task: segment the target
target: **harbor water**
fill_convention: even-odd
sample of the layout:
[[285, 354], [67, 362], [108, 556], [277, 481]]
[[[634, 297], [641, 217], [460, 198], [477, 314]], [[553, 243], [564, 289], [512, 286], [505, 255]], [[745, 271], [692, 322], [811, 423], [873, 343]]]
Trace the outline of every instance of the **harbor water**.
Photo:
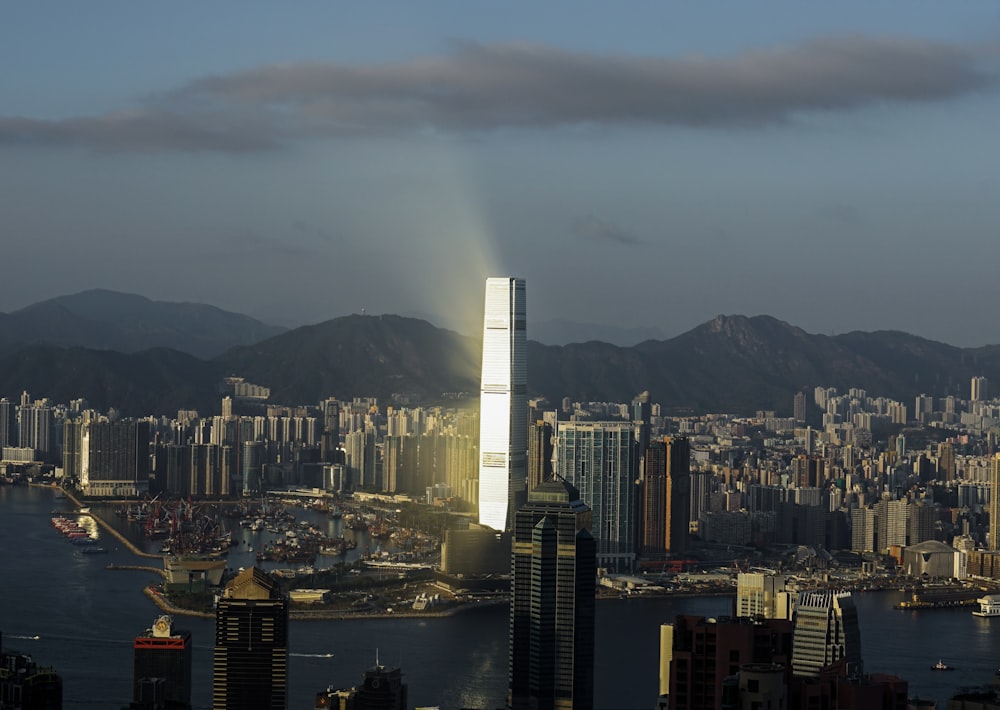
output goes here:
[[[108, 563], [158, 565], [158, 561], [137, 558], [103, 530], [97, 533], [108, 554], [84, 554], [50, 525], [51, 511], [68, 505], [50, 488], [0, 486], [0, 569], [0, 626], [4, 647], [32, 655], [42, 665], [52, 665], [64, 680], [64, 708], [121, 708], [131, 700], [132, 642], [161, 613], [141, 592], [154, 578], [149, 572], [107, 570]], [[377, 657], [383, 664], [402, 667], [412, 706], [499, 708], [504, 706], [507, 680], [507, 611], [505, 606], [486, 606], [439, 618], [367, 618], [345, 621], [292, 621], [290, 632], [290, 709], [309, 710], [317, 690], [355, 686]], [[894, 592], [857, 594], [865, 671], [896, 674], [910, 681], [910, 695], [938, 700], [939, 708], [958, 687], [989, 684], [1000, 662], [1000, 619], [975, 618], [968, 609], [901, 611], [892, 608], [903, 596]], [[681, 613], [720, 616], [730, 613], [730, 597], [662, 597], [603, 601], [598, 604], [595, 694], [597, 708], [653, 708], [656, 702], [659, 625]], [[174, 627], [191, 629], [194, 643], [193, 703], [196, 708], [209, 708], [214, 620], [179, 616]], [[260, 543], [257, 537], [239, 538], [228, 564], [233, 567], [253, 565], [254, 555], [247, 548]], [[940, 658], [956, 671], [938, 674], [929, 669]], [[340, 534], [340, 521], [327, 520], [330, 535]], [[372, 542], [362, 540], [357, 547], [361, 551]]]

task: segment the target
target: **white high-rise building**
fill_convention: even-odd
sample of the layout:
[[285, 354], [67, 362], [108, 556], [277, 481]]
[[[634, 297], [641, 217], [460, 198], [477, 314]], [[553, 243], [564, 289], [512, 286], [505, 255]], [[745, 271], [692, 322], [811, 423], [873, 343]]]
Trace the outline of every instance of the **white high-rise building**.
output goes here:
[[526, 316], [524, 279], [505, 277], [486, 279], [480, 412], [479, 507], [479, 523], [503, 532], [512, 529], [514, 514], [526, 501], [527, 485]]
[[850, 592], [826, 592], [803, 592], [798, 596], [794, 623], [791, 665], [794, 677], [819, 677], [822, 669], [833, 663], [845, 660], [848, 677], [859, 677], [863, 670], [860, 630], [856, 608]]

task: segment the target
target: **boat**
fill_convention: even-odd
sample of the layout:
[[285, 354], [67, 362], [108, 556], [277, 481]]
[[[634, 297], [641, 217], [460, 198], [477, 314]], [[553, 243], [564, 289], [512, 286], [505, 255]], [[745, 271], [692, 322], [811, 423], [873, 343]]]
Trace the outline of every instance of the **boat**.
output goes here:
[[1000, 616], [1000, 595], [986, 595], [976, 600], [980, 607], [979, 609], [972, 612], [974, 616], [985, 617], [995, 617]]
[[951, 671], [955, 670], [955, 668], [946, 664], [940, 659], [934, 664], [930, 667], [932, 671]]

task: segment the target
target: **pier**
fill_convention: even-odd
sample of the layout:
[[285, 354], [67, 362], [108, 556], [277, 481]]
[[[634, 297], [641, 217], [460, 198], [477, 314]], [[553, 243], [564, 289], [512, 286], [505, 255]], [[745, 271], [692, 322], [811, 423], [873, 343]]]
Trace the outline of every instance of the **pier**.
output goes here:
[[[111, 526], [99, 516], [93, 513], [87, 513], [90, 517], [96, 521], [98, 525], [115, 538], [131, 552], [135, 555], [140, 557], [156, 559], [163, 559], [164, 556], [145, 552], [141, 550], [119, 532]], [[86, 508], [72, 493], [61, 487], [61, 489], [65, 496], [70, 500], [79, 508]]]
[[157, 568], [143, 565], [127, 565], [111, 563], [105, 567], [109, 570], [119, 570], [144, 571], [156, 574], [166, 579], [166, 573], [164, 569]]

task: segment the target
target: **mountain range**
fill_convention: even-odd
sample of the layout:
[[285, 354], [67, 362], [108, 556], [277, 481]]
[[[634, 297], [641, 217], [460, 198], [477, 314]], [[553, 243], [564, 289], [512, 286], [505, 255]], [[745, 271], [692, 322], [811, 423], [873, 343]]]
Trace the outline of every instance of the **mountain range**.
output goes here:
[[203, 358], [214, 357], [236, 345], [251, 344], [283, 332], [284, 328], [268, 325], [247, 316], [230, 312], [205, 304], [154, 301], [142, 296], [101, 289], [96, 289], [43, 301], [11, 313], [0, 313], [0, 352], [11, 352], [28, 345], [45, 344], [133, 353], [156, 347], [172, 348]]
[[[415, 402], [441, 402], [461, 393], [477, 397], [481, 342], [412, 317], [353, 315], [285, 331], [244, 316], [197, 304], [171, 304], [108, 291], [93, 291], [46, 301], [0, 318], [0, 393], [12, 399], [23, 390], [61, 402], [82, 397], [101, 410], [112, 406], [129, 415], [174, 414], [180, 408], [194, 408], [206, 414], [220, 411], [218, 383], [229, 374], [271, 388], [271, 401], [287, 404], [313, 403], [327, 397], [377, 396], [384, 401], [398, 393]], [[672, 339], [644, 341], [629, 348], [596, 341], [557, 346], [528, 341], [528, 396], [546, 398], [556, 407], [564, 396], [579, 401], [627, 401], [644, 389], [670, 413], [721, 411], [746, 414], [764, 408], [788, 415], [795, 392], [821, 385], [845, 390], [855, 387], [911, 405], [916, 394], [968, 396], [970, 378], [979, 374], [1000, 383], [1000, 346], [960, 348], [895, 331], [853, 332], [834, 336], [816, 335], [771, 317], [720, 316]]]

